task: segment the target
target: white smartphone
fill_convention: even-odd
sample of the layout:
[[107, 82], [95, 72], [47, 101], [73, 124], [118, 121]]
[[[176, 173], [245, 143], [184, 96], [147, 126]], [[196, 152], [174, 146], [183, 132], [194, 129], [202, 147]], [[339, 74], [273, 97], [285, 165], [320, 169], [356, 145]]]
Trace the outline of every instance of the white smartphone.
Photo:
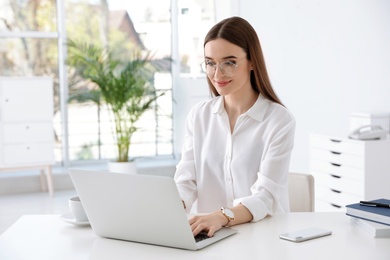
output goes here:
[[279, 238], [295, 242], [301, 242], [329, 235], [333, 234], [332, 233], [332, 231], [318, 228], [308, 228], [300, 230], [299, 230], [282, 234], [280, 234]]

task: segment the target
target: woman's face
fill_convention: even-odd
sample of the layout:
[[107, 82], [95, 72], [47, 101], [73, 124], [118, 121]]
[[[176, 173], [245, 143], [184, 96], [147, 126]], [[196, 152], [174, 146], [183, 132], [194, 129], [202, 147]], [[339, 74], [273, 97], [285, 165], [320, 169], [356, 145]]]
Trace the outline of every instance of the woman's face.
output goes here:
[[204, 49], [206, 67], [208, 72], [207, 74], [209, 79], [220, 95], [223, 96], [234, 94], [235, 95], [242, 95], [247, 93], [247, 91], [253, 91], [250, 82], [250, 73], [252, 66], [251, 62], [246, 59], [246, 53], [242, 48], [223, 39], [219, 38], [214, 40], [207, 42]]

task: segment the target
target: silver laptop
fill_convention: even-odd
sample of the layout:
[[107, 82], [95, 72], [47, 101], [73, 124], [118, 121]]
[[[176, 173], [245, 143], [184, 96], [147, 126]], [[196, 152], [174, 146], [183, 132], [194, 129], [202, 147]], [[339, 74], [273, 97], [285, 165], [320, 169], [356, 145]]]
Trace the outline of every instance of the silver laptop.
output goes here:
[[173, 178], [158, 176], [134, 174], [125, 174], [76, 169], [69, 169], [69, 173], [76, 190], [85, 210], [92, 228], [96, 235], [103, 237], [164, 246], [193, 250], [198, 250], [238, 232], [230, 228], [222, 228], [212, 237], [202, 236], [196, 241], [193, 235]]

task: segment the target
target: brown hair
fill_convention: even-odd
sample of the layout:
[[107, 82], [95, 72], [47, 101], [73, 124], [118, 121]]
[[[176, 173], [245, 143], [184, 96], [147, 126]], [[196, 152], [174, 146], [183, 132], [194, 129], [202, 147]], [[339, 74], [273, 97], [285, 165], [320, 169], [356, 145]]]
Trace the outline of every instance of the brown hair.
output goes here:
[[[240, 17], [232, 17], [223, 20], [213, 26], [207, 34], [204, 41], [204, 46], [210, 41], [220, 38], [224, 39], [242, 48], [245, 52], [248, 60], [252, 62], [253, 66], [253, 70], [251, 71], [250, 78], [251, 85], [255, 92], [260, 93], [269, 100], [283, 105], [273, 89], [269, 78], [264, 59], [259, 39], [255, 30], [246, 20]], [[219, 96], [219, 94], [209, 79], [207, 78], [210, 89], [215, 96]]]

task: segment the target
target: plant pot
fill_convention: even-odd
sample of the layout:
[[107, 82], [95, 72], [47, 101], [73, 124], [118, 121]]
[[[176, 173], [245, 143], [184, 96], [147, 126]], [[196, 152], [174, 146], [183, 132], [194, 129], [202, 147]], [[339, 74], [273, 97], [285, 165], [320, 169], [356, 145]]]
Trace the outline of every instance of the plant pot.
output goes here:
[[135, 174], [137, 173], [137, 169], [136, 164], [135, 162], [108, 162], [108, 168], [109, 172], [118, 173]]

